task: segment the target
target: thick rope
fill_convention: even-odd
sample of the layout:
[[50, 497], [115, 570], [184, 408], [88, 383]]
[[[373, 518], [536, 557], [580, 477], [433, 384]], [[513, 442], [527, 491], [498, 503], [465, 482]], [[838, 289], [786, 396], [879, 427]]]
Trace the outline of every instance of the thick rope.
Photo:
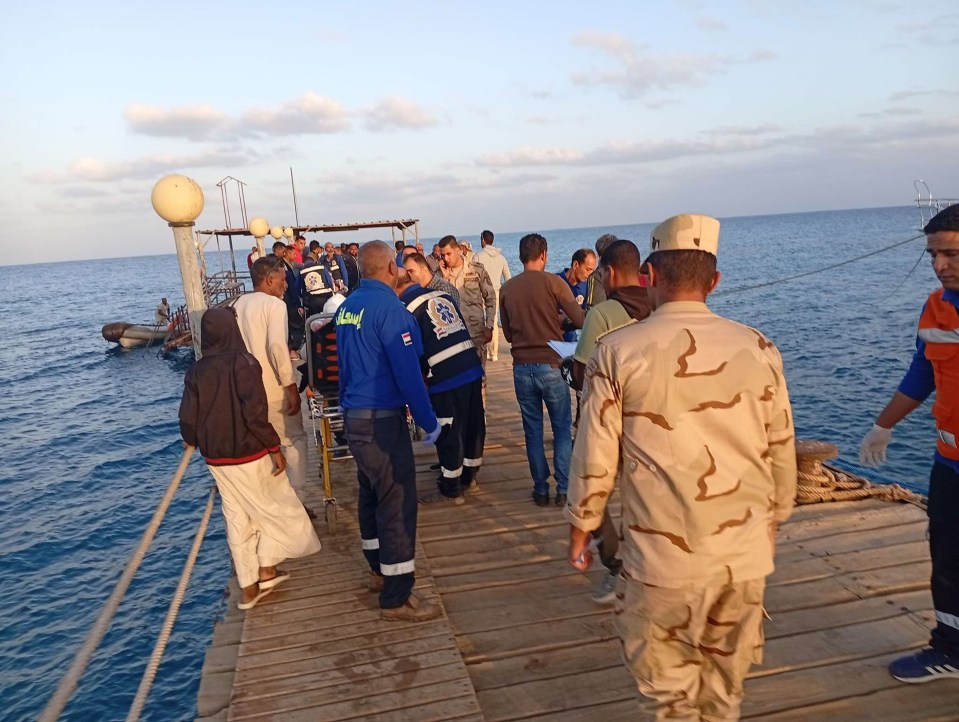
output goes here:
[[39, 718], [39, 722], [56, 722], [73, 693], [93, 654], [108, 629], [113, 617], [146, 553], [181, 481], [196, 447], [188, 446], [184, 449], [180, 463], [166, 492], [154, 513], [138, 547], [131, 558], [83, 645], [77, 653], [70, 667]]
[[212, 514], [216, 492], [215, 484], [211, 489], [206, 506], [189, 553], [177, 588], [172, 600], [152, 654], [149, 660], [125, 722], [137, 722], [145, 705], [181, 605]]
[[925, 234], [919, 234], [908, 239], [902, 240], [864, 254], [817, 269], [800, 273], [770, 281], [747, 286], [736, 287], [726, 290], [720, 290], [711, 295], [715, 296], [721, 296], [758, 289], [803, 278], [847, 265], [893, 249], [897, 247], [911, 242], [923, 237]]
[[797, 473], [798, 478], [796, 504], [808, 504], [832, 501], [848, 501], [868, 498], [887, 501], [911, 503], [926, 509], [926, 498], [897, 484], [874, 484], [865, 479], [825, 466], [818, 460], [805, 459]]

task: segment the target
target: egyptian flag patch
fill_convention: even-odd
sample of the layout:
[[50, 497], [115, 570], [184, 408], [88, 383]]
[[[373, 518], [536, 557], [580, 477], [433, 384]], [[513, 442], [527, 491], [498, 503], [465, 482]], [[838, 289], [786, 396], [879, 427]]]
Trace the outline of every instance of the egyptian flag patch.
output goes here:
[[408, 332], [401, 333], [401, 337], [405, 346], [412, 346], [412, 341], [411, 334]]

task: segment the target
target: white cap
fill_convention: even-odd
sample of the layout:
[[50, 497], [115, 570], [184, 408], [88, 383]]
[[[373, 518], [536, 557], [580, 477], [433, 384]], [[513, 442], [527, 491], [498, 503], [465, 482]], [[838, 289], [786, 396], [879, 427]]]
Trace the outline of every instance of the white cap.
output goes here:
[[650, 253], [662, 251], [693, 250], [702, 250], [717, 256], [720, 225], [718, 220], [709, 216], [694, 214], [685, 214], [672, 217], [664, 221], [651, 231]]

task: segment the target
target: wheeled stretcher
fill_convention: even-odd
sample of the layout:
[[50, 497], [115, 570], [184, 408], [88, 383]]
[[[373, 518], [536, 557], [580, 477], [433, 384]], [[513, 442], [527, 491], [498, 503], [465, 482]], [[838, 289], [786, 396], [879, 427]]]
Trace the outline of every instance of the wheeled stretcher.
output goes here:
[[344, 437], [343, 411], [339, 404], [339, 361], [336, 344], [334, 313], [322, 313], [310, 316], [306, 322], [307, 367], [309, 376], [308, 385], [313, 394], [310, 400], [310, 414], [313, 424], [314, 440], [318, 448], [320, 459], [319, 474], [323, 484], [325, 517], [329, 534], [336, 534], [337, 501], [333, 493], [330, 466], [334, 462], [352, 458]]

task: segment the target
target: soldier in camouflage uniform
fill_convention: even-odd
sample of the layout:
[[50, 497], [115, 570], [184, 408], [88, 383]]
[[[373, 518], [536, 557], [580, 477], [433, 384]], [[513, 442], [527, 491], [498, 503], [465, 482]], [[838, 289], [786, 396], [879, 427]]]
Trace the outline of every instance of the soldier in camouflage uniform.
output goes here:
[[439, 249], [445, 263], [443, 274], [444, 279], [453, 285], [459, 293], [460, 310], [465, 321], [484, 368], [486, 359], [486, 346], [492, 339], [495, 314], [495, 293], [489, 276], [482, 264], [465, 258], [455, 237], [446, 235], [439, 243]]
[[623, 562], [616, 621], [623, 643], [624, 660], [637, 681], [644, 719], [680, 721], [738, 720], [746, 672], [763, 653], [762, 604], [766, 576], [772, 572], [776, 524], [788, 518], [793, 505], [796, 477], [793, 422], [780, 353], [760, 332], [712, 314], [704, 302], [720, 278], [715, 270], [719, 222], [706, 216], [684, 215], [671, 218], [653, 230], [648, 260], [652, 315], [602, 336], [587, 366], [582, 418], [574, 449], [566, 514], [571, 523], [570, 562], [581, 570], [589, 566], [588, 533], [599, 526], [618, 477], [623, 510], [620, 552]]

